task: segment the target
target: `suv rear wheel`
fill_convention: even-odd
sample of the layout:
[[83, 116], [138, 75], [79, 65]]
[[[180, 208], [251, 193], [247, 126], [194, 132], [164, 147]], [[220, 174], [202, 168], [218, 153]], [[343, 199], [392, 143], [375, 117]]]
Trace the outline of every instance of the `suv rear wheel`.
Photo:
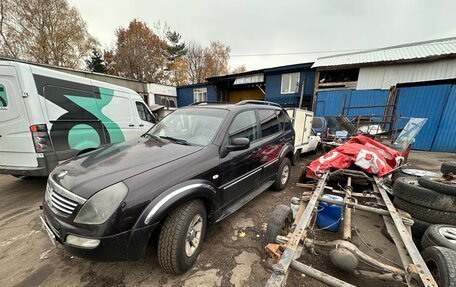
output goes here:
[[202, 201], [198, 200], [192, 200], [174, 209], [166, 218], [159, 236], [158, 249], [158, 257], [160, 266], [167, 271], [176, 274], [182, 274], [191, 268], [195, 262], [199, 254], [204, 237], [207, 221], [206, 209]]
[[277, 173], [275, 182], [273, 186], [273, 190], [281, 191], [285, 189], [287, 185], [290, 178], [291, 167], [291, 163], [289, 159], [285, 157], [282, 161], [280, 165]]

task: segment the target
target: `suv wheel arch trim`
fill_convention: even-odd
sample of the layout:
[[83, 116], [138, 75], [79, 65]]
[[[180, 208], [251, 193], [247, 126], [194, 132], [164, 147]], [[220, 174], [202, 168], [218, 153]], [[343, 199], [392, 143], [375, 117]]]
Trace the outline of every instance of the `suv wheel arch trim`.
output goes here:
[[294, 155], [294, 147], [290, 144], [289, 143], [283, 146], [279, 156], [282, 160], [289, 152], [292, 152]]
[[146, 225], [150, 223], [151, 220], [160, 208], [164, 205], [170, 200], [176, 196], [186, 191], [197, 188], [203, 188], [211, 190], [215, 195], [216, 191], [211, 185], [200, 183], [194, 183], [177, 189], [172, 192], [168, 194], [157, 202], [147, 215], [144, 221]]

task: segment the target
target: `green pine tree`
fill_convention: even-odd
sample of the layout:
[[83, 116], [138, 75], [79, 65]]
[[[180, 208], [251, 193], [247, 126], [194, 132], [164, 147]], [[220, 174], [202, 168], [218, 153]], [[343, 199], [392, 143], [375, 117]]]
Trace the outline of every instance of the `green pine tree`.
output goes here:
[[91, 59], [86, 60], [87, 68], [89, 70], [93, 72], [103, 73], [106, 74], [107, 70], [105, 62], [100, 51], [95, 48], [92, 49], [92, 54], [90, 58]]
[[169, 31], [166, 34], [166, 35], [168, 42], [165, 53], [165, 56], [169, 62], [172, 62], [181, 57], [185, 55], [186, 55], [186, 47], [185, 43], [180, 43], [181, 38], [180, 34], [174, 31], [173, 32]]

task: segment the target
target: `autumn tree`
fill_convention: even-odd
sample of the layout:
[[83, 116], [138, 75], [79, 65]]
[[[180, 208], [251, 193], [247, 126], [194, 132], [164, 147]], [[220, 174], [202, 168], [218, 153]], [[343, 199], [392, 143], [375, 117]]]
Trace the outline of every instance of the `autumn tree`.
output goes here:
[[238, 66], [232, 69], [231, 68], [230, 74], [235, 74], [242, 73], [247, 71], [247, 68], [243, 65], [239, 66]]
[[90, 59], [86, 60], [87, 69], [90, 71], [94, 72], [103, 73], [107, 74], [107, 69], [101, 52], [95, 48], [92, 49], [92, 55], [91, 53]]
[[0, 0], [0, 53], [5, 56], [38, 62], [48, 64], [73, 68], [79, 67], [84, 63], [84, 59], [89, 55], [92, 48], [98, 45], [97, 41], [88, 33], [86, 24], [76, 8], [70, 6], [67, 0]]
[[115, 49], [105, 52], [105, 58], [108, 67], [108, 71], [113, 72], [118, 75], [139, 80], [153, 82], [161, 82], [164, 78], [164, 69], [166, 61], [165, 55], [166, 43], [155, 34], [144, 22], [134, 19], [129, 24], [127, 28], [118, 28], [115, 34], [117, 38]]
[[229, 74], [228, 63], [230, 58], [229, 54], [231, 50], [229, 46], [223, 44], [220, 42], [217, 41], [209, 43], [211, 44], [205, 50], [205, 55], [206, 77], [217, 76]]

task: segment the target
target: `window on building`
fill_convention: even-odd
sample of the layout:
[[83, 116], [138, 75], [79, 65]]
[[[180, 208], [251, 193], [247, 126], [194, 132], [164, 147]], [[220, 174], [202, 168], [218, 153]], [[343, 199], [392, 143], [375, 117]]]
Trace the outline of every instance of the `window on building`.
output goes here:
[[296, 93], [298, 92], [299, 86], [300, 74], [301, 73], [297, 72], [296, 73], [292, 73], [282, 74], [281, 89], [281, 94]]
[[318, 83], [318, 90], [329, 89], [343, 89], [352, 88], [352, 89], [356, 88], [358, 78], [359, 74], [359, 68], [355, 68], [351, 69], [345, 69], [324, 71], [320, 71]]
[[279, 123], [278, 119], [274, 110], [258, 110], [258, 114], [261, 128], [261, 135], [263, 138], [276, 133], [279, 132]]
[[196, 88], [198, 89], [193, 89], [193, 101], [196, 102], [202, 102], [207, 101], [207, 88]]
[[168, 96], [163, 95], [155, 94], [155, 103], [163, 106], [168, 110], [171, 108], [175, 108], [177, 107], [176, 102], [176, 97]]
[[247, 138], [251, 141], [255, 141], [257, 138], [257, 125], [255, 113], [252, 109], [251, 111], [246, 111], [239, 114], [235, 118], [230, 126], [228, 131], [229, 143], [232, 143], [232, 140], [236, 138]]

